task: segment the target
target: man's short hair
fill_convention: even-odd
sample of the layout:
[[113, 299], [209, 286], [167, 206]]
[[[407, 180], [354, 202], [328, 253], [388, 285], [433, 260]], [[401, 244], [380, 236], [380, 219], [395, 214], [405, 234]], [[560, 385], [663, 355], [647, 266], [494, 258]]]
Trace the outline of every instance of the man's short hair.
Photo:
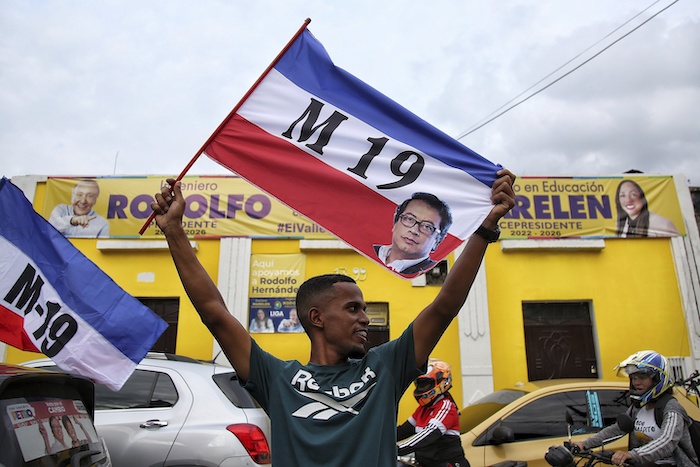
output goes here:
[[407, 199], [398, 206], [395, 213], [394, 224], [399, 221], [399, 218], [406, 209], [409, 203], [414, 200], [423, 201], [439, 213], [441, 220], [439, 227], [440, 232], [436, 240], [436, 244], [439, 244], [444, 238], [453, 221], [449, 206], [433, 194], [422, 192], [416, 192], [408, 199]]
[[309, 323], [308, 313], [310, 308], [315, 305], [315, 301], [320, 295], [328, 293], [332, 288], [334, 284], [339, 282], [356, 283], [356, 281], [348, 276], [340, 274], [326, 274], [313, 277], [301, 284], [296, 295], [296, 308], [299, 319], [302, 325], [307, 332], [310, 328], [308, 327]]

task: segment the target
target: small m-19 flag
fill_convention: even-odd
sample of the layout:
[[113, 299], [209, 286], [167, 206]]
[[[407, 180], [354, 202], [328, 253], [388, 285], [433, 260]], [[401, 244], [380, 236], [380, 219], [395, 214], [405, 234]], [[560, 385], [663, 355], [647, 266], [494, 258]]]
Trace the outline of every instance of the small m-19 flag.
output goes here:
[[4, 176], [0, 181], [0, 293], [0, 340], [23, 350], [42, 352], [53, 360], [64, 371], [85, 376], [116, 390], [121, 387], [167, 327], [166, 323], [148, 308], [126, 292], [70, 243], [67, 239], [36, 212], [22, 192]]
[[[473, 233], [491, 210], [491, 187], [500, 168], [345, 71], [335, 66], [321, 44], [304, 28], [205, 145], [204, 153], [323, 227], [369, 258], [405, 277], [413, 277], [428, 270]], [[417, 193], [418, 204], [431, 206], [435, 211], [416, 210], [417, 203], [405, 205]]]

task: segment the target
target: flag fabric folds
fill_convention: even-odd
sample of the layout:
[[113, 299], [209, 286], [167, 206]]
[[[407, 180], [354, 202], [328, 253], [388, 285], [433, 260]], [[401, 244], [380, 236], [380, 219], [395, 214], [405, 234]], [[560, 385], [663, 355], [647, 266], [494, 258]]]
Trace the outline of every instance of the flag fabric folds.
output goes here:
[[23, 350], [38, 351], [48, 356], [63, 370], [88, 377], [115, 390], [119, 389], [167, 327], [166, 323], [147, 307], [121, 289], [116, 283], [78, 250], [59, 232], [37, 213], [22, 192], [4, 176], [0, 182], [0, 292], [0, 340]]
[[[308, 30], [303, 30], [269, 72], [263, 77], [234, 114], [221, 127], [204, 149], [205, 154], [269, 193], [293, 209], [316, 222], [369, 258], [383, 265], [377, 253], [377, 245], [390, 244], [397, 206], [417, 192], [426, 192], [435, 195], [449, 206], [454, 221], [445, 238], [430, 258], [438, 262], [473, 233], [491, 209], [491, 187], [500, 168], [407, 110], [334, 64], [323, 47]], [[415, 273], [401, 275], [411, 278]]]

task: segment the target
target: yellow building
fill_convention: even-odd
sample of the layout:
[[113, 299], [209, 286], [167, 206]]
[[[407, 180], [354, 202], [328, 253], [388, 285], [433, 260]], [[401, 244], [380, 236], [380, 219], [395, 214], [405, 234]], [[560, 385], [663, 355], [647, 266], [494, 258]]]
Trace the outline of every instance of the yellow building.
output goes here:
[[[469, 299], [432, 354], [452, 365], [455, 378], [452, 393], [459, 405], [465, 405], [495, 389], [531, 380], [573, 376], [614, 379], [613, 366], [634, 351], [649, 347], [673, 358], [685, 371], [699, 367], [698, 284], [699, 238], [689, 191], [682, 177], [669, 178], [679, 211], [671, 217], [684, 236], [651, 238], [616, 238], [612, 235], [589, 235], [584, 238], [520, 238], [506, 222], [520, 222], [522, 228], [527, 212], [521, 204], [519, 218], [503, 219], [504, 239], [490, 246]], [[262, 201], [258, 190], [235, 177], [196, 177], [191, 181], [193, 192], [207, 192], [203, 184], [214, 184], [238, 203], [236, 209], [207, 220], [190, 220], [196, 254], [217, 284], [232, 313], [243, 323], [250, 323], [255, 302], [253, 286], [257, 264], [267, 258], [280, 258], [285, 268], [299, 268], [305, 278], [324, 273], [340, 272], [355, 277], [369, 306], [374, 342], [397, 338], [419, 311], [434, 298], [454, 255], [430, 273], [408, 281], [389, 272], [278, 203]], [[171, 324], [171, 332], [157, 344], [158, 348], [201, 359], [210, 359], [218, 355], [218, 347], [189, 302], [175, 270], [165, 242], [152, 227], [142, 236], [135, 234], [148, 217], [147, 194], [158, 192], [160, 177], [121, 178], [99, 178], [103, 190], [95, 210], [110, 219], [110, 238], [71, 238], [71, 242], [129, 293], [148, 304]], [[32, 200], [36, 210], [47, 218], [58, 197], [76, 180], [29, 176], [11, 180]], [[281, 358], [308, 361], [310, 346], [305, 333], [254, 333], [254, 338], [264, 349]], [[0, 359], [14, 364], [37, 356], [0, 344]], [[194, 207], [206, 203], [211, 212], [223, 198], [209, 194], [191, 199]], [[416, 406], [409, 390], [401, 401], [399, 419], [405, 419]], [[270, 224], [260, 224], [254, 211], [267, 207]], [[293, 293], [282, 291], [278, 299], [287, 310]], [[540, 203], [538, 215], [547, 212], [540, 199], [533, 202]], [[293, 232], [278, 230], [282, 224]]]

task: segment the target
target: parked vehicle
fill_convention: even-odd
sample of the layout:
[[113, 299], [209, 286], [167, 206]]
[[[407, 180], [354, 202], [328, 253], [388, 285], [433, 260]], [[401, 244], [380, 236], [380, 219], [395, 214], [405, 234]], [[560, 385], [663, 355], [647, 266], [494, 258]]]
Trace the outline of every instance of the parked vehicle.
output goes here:
[[90, 380], [62, 373], [0, 363], [0, 466], [79, 466], [110, 467], [111, 463], [107, 449], [97, 434], [93, 424], [94, 408], [94, 385]]
[[[254, 466], [272, 463], [268, 441], [270, 433], [269, 418], [249, 394], [238, 382], [235, 370], [226, 366], [201, 362], [190, 358], [158, 353], [148, 353], [119, 392], [115, 392], [102, 385], [96, 384], [95, 401], [95, 425], [108, 446], [113, 464], [118, 467], [186, 465], [197, 466]], [[34, 367], [56, 367], [50, 359], [43, 359], [24, 363]]]
[[[582, 379], [578, 380], [552, 380], [531, 382], [524, 385], [494, 392], [462, 410], [460, 421], [462, 444], [471, 467], [485, 467], [506, 461], [527, 462], [529, 467], [549, 467], [543, 456], [551, 445], [561, 445], [569, 439], [569, 429], [574, 441], [579, 441], [598, 431], [603, 427], [615, 422], [618, 415], [624, 412], [630, 404], [627, 381], [611, 382]], [[685, 390], [677, 386], [674, 390], [678, 399], [692, 417], [700, 419], [700, 409], [683, 395]], [[610, 450], [626, 448], [628, 440], [626, 436], [606, 446]], [[567, 418], [574, 421], [570, 428]]]

